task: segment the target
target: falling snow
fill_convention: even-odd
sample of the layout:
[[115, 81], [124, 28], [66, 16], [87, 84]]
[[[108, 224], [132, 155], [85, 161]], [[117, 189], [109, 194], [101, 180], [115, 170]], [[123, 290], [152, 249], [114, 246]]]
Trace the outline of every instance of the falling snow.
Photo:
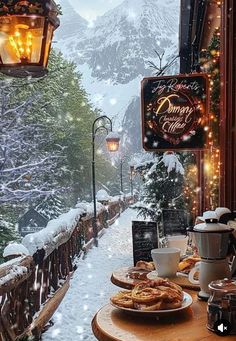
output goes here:
[[103, 237], [99, 241], [99, 247], [90, 250], [85, 260], [79, 260], [78, 264], [78, 268], [74, 274], [72, 279], [70, 288], [61, 304], [53, 317], [54, 324], [43, 336], [42, 341], [70, 341], [81, 340], [92, 341], [96, 340], [91, 329], [91, 321], [96, 312], [104, 305], [109, 302], [109, 297], [120, 289], [110, 282], [110, 278], [112, 271], [120, 267], [132, 265], [132, 232], [131, 224], [132, 220], [137, 220], [136, 212], [128, 208], [113, 225], [108, 229]]

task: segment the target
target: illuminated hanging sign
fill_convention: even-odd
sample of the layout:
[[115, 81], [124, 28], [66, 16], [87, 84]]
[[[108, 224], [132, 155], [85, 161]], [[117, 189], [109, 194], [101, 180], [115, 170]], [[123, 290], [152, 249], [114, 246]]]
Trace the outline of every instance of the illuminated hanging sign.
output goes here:
[[159, 77], [154, 77], [144, 78], [142, 82], [142, 90], [141, 94], [142, 102], [142, 118], [143, 146], [146, 151], [170, 150], [176, 150], [181, 149], [186, 150], [201, 149], [205, 148], [208, 122], [208, 76], [200, 74], [192, 74], [188, 75], [183, 75]]

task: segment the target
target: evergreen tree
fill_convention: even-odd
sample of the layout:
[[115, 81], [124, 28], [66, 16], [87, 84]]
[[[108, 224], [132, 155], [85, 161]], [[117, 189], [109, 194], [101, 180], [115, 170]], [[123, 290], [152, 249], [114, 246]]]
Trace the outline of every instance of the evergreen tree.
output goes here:
[[[13, 216], [10, 207], [15, 204], [23, 209], [28, 206], [37, 204], [38, 200], [51, 195], [66, 195], [66, 209], [74, 205], [78, 196], [85, 198], [91, 193], [91, 135], [92, 123], [100, 114], [97, 110], [93, 109], [81, 84], [81, 76], [77, 71], [74, 64], [64, 59], [60, 53], [51, 51], [48, 76], [40, 79], [12, 79], [2, 76], [1, 80], [0, 101], [1, 106], [0, 121], [0, 201], [4, 208], [4, 217], [12, 219]], [[97, 181], [107, 185], [115, 176], [116, 170], [112, 168], [103, 153], [97, 153], [96, 158]], [[14, 216], [14, 222], [18, 219]]]
[[56, 218], [64, 212], [64, 206], [62, 202], [61, 198], [55, 195], [51, 195], [49, 196], [44, 198], [36, 207], [36, 211], [43, 215], [44, 216], [49, 220], [55, 219]]
[[6, 221], [0, 213], [0, 263], [3, 259], [3, 253], [4, 249], [10, 242], [18, 240], [20, 238], [17, 232], [14, 227], [14, 225]]
[[155, 156], [154, 159], [136, 166], [136, 170], [142, 174], [143, 178], [143, 187], [141, 195], [141, 202], [137, 203], [133, 207], [138, 210], [140, 215], [144, 216], [144, 218], [150, 218], [155, 221], [160, 221], [162, 209], [167, 208], [179, 209], [185, 207], [183, 192], [184, 182], [184, 169], [179, 157], [180, 156], [172, 152], [167, 152], [160, 156]]

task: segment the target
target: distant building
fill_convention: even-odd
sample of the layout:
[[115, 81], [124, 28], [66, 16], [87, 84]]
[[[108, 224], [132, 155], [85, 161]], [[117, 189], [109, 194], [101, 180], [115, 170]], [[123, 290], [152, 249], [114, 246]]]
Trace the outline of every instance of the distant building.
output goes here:
[[44, 216], [33, 208], [32, 207], [22, 216], [21, 216], [18, 222], [18, 227], [20, 235], [24, 237], [27, 234], [36, 232], [42, 229], [47, 226], [49, 219]]

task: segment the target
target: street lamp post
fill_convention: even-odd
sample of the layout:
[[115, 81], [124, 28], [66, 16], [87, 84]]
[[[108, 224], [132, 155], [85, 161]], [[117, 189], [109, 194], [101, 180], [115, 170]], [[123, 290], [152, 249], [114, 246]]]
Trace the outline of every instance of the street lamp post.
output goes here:
[[130, 166], [130, 182], [131, 196], [133, 196], [133, 178], [134, 166]]
[[[124, 167], [123, 167], [125, 159], [127, 162], [128, 156], [123, 156], [122, 158], [121, 156], [120, 163], [120, 192], [123, 193], [124, 189], [123, 173], [123, 171]], [[130, 170], [131, 172], [131, 167], [132, 167], [132, 171], [134, 171], [134, 167], [135, 166], [130, 166]], [[130, 183], [131, 191], [132, 194], [133, 188]], [[131, 174], [130, 181], [132, 181], [132, 176]], [[128, 164], [130, 163], [129, 161]]]
[[[106, 141], [107, 147], [110, 152], [114, 152], [118, 151], [120, 138], [119, 137], [116, 133], [112, 131], [112, 122], [110, 118], [105, 115], [103, 115], [94, 120], [92, 127], [92, 185], [93, 207], [93, 218], [92, 222], [93, 232], [94, 242], [95, 246], [98, 246], [98, 242], [97, 238], [98, 234], [97, 220], [96, 197], [96, 189], [95, 158], [95, 141], [96, 133], [100, 130], [105, 130], [107, 134]], [[108, 129], [106, 125], [106, 124], [108, 124]]]
[[120, 164], [120, 192], [123, 193], [123, 159], [121, 159]]

